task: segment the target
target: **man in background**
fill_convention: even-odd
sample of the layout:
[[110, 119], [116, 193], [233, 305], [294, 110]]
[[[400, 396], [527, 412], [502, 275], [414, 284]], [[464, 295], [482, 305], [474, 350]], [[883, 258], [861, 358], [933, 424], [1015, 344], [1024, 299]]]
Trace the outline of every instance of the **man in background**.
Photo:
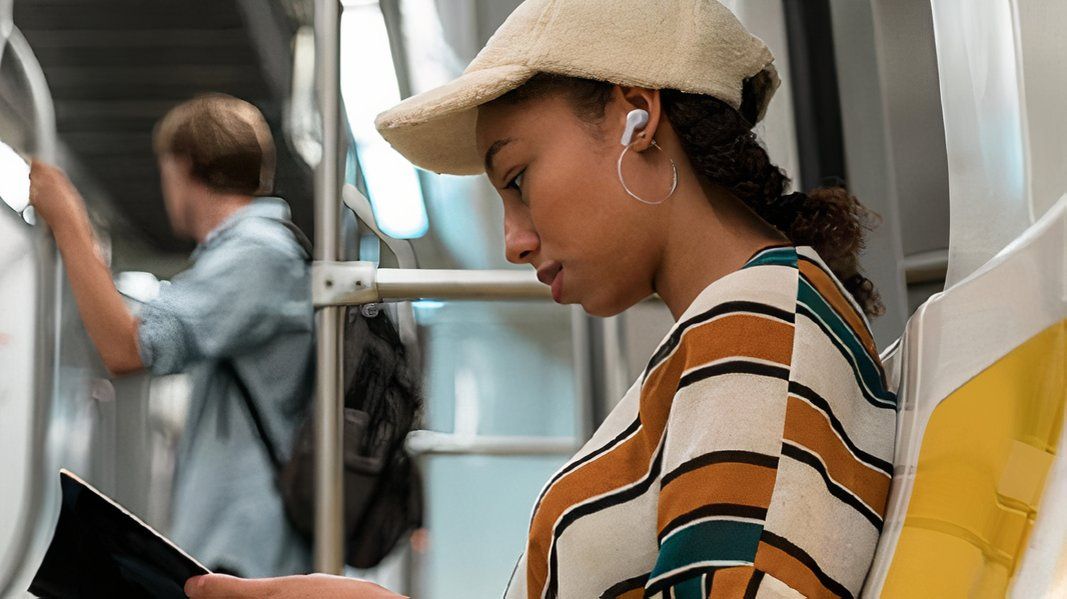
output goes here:
[[254, 105], [229, 96], [209, 94], [174, 107], [157, 125], [154, 138], [167, 214], [175, 233], [197, 241], [190, 268], [177, 276], [135, 318], [113, 284], [110, 271], [97, 252], [83, 200], [61, 170], [35, 161], [31, 170], [31, 201], [56, 238], [84, 324], [107, 369], [116, 376], [145, 369], [157, 375], [188, 371], [192, 380], [193, 396], [176, 466], [171, 539], [211, 569], [250, 578], [310, 571], [310, 549], [287, 522], [274, 482], [274, 466], [245, 401], [252, 401], [273, 447], [286, 451], [311, 394], [313, 351], [313, 312], [306, 252], [293, 233], [288, 206], [279, 198], [261, 197], [273, 190], [275, 150], [268, 125]]

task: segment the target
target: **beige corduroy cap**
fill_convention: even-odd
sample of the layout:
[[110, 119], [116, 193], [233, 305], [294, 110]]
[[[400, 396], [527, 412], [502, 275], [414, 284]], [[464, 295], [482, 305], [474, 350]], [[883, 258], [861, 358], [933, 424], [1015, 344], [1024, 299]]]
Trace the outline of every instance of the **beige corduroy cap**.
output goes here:
[[526, 0], [509, 16], [459, 78], [440, 87], [412, 97], [378, 116], [375, 123], [382, 136], [415, 165], [439, 173], [476, 174], [484, 171], [482, 157], [477, 153], [475, 135], [478, 107], [518, 87], [540, 72], [611, 82], [620, 85], [673, 90], [710, 95], [739, 109], [745, 80], [767, 69], [774, 84], [764, 97], [760, 118], [778, 82], [772, 55], [762, 40], [750, 34], [730, 11], [716, 0]]

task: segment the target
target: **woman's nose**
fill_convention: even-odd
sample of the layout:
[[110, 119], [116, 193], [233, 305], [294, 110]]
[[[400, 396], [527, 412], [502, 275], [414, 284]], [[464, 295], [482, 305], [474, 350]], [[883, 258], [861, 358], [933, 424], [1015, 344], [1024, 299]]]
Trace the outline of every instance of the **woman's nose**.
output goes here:
[[505, 207], [504, 228], [505, 253], [508, 261], [515, 264], [521, 264], [529, 262], [529, 257], [538, 251], [540, 242], [539, 237], [530, 220], [528, 211]]

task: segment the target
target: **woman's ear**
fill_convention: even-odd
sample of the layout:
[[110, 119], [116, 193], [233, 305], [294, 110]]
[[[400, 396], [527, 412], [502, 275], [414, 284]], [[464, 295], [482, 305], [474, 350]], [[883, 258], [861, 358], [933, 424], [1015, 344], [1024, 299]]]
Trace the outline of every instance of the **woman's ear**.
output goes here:
[[647, 111], [649, 116], [647, 125], [643, 128], [636, 131], [632, 140], [632, 150], [642, 152], [649, 148], [656, 134], [662, 113], [660, 91], [647, 88], [616, 86], [615, 90], [616, 98], [609, 106], [617, 107], [614, 112], [622, 115], [612, 114], [613, 118], [617, 116], [619, 122], [609, 126], [611, 130], [616, 131], [615, 139], [620, 139], [626, 124], [626, 116], [631, 110], [640, 109]]

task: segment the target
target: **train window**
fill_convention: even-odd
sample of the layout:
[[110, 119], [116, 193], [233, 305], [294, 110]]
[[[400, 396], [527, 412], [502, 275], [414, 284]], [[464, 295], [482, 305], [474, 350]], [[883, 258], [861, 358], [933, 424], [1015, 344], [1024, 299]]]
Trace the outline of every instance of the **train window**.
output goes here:
[[524, 546], [529, 509], [542, 485], [578, 445], [583, 416], [569, 309], [545, 303], [418, 302], [415, 306], [425, 367], [426, 425], [432, 435], [413, 445], [421, 452], [427, 487], [428, 509], [426, 542], [414, 576], [419, 597], [493, 596], [504, 586]]
[[23, 157], [7, 144], [0, 141], [0, 199], [12, 209], [20, 213], [29, 205], [29, 167]]
[[414, 168], [379, 136], [373, 124], [376, 115], [400, 100], [400, 90], [384, 19], [378, 2], [350, 2], [345, 4], [341, 22], [341, 88], [356, 152], [364, 173], [367, 195], [371, 202], [380, 228], [391, 237], [408, 239], [421, 237], [427, 232], [429, 225], [418, 175]]

